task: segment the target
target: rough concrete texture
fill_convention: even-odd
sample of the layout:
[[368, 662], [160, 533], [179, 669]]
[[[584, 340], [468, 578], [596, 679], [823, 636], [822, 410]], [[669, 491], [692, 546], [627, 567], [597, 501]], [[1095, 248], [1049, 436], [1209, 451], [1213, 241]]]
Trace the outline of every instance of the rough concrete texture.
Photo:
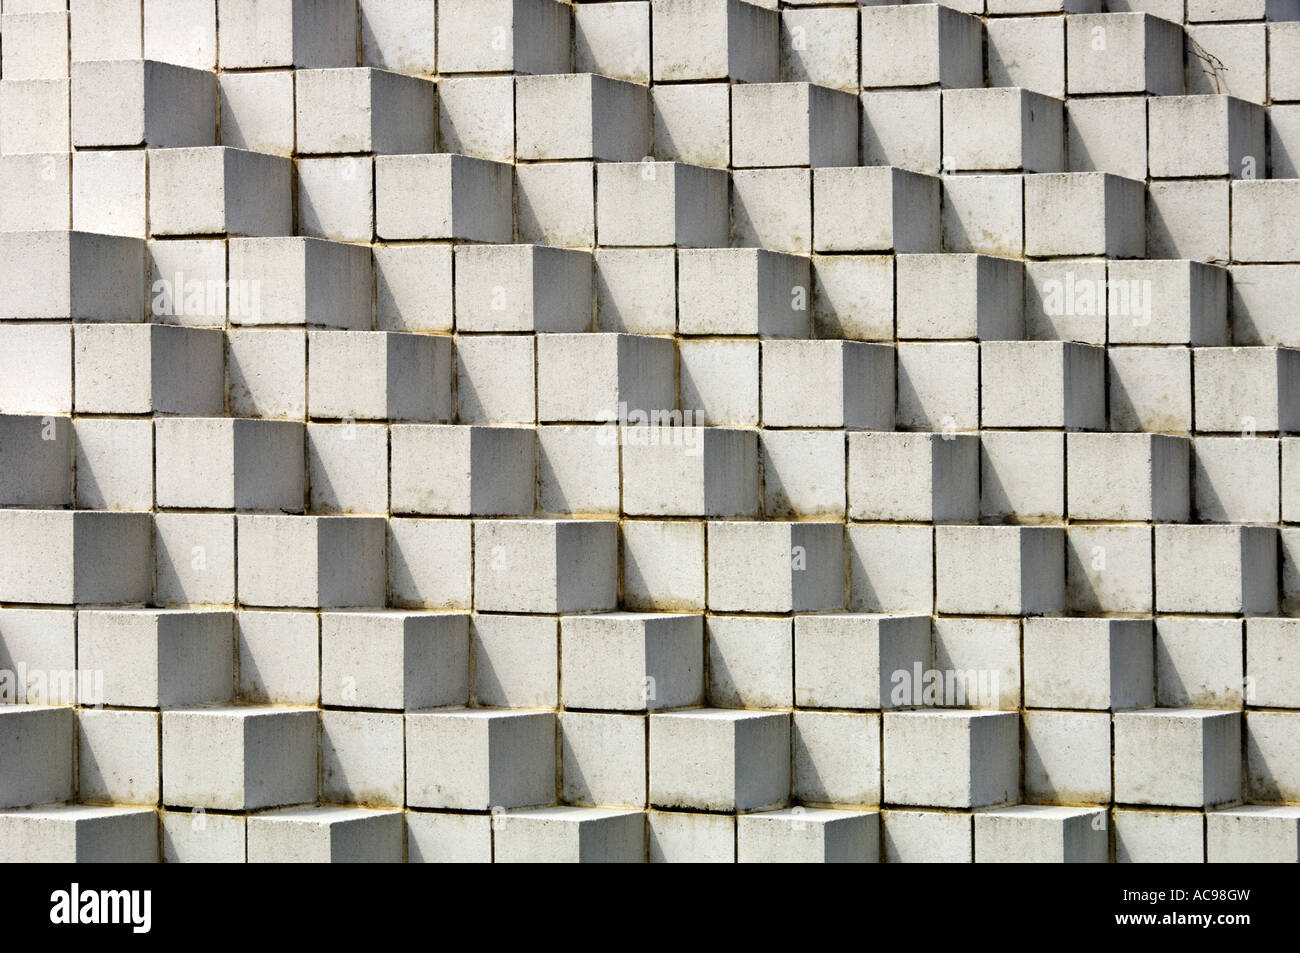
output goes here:
[[1300, 178], [1300, 4], [1068, 0], [899, 0], [415, 0], [4, 2], [0, 19], [0, 859], [96, 861], [1116, 862], [1300, 860]]

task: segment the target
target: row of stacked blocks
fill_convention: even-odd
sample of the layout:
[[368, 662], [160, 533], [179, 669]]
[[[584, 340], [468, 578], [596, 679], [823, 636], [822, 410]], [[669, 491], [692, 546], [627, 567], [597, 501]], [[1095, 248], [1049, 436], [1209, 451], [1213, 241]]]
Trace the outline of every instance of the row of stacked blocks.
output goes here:
[[0, 21], [0, 859], [188, 861], [1179, 861], [1300, 860], [1300, 436], [1300, 172], [1300, 3], [1278, 0], [982, 0], [854, 6], [729, 0], [2, 0]]

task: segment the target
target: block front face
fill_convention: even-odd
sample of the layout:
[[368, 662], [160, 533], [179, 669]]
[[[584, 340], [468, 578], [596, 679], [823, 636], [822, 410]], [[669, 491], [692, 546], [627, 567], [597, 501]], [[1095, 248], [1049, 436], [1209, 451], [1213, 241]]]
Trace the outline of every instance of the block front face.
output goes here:
[[1300, 859], [1300, 118], [1299, 0], [0, 0], [0, 861], [335, 862], [1175, 862]]

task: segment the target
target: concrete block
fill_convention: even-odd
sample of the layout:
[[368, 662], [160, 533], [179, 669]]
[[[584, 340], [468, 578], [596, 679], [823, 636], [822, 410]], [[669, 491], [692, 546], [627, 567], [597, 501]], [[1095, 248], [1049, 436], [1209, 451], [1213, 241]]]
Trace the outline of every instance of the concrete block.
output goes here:
[[979, 507], [979, 441], [972, 436], [950, 434], [857, 433], [849, 435], [848, 464], [849, 518], [863, 520], [941, 522], [975, 520]]
[[471, 643], [474, 656], [474, 697], [478, 704], [496, 707], [558, 708], [559, 657], [558, 620], [554, 618], [519, 615], [477, 614], [471, 618]]
[[1186, 69], [1186, 87], [1189, 94], [1225, 94], [1263, 105], [1267, 98], [1267, 31], [1265, 23], [1233, 23], [1229, 24], [1199, 24], [1186, 27], [1187, 64]]
[[860, 94], [863, 112], [861, 122], [862, 139], [860, 153], [862, 162], [874, 165], [890, 165], [921, 173], [938, 174], [941, 169], [941, 95], [939, 89], [869, 89]]
[[[1135, 180], [1146, 180], [1148, 171], [1148, 122], [1146, 97], [1131, 95], [1072, 97], [1068, 102], [1066, 112], [1066, 131], [1069, 171], [1107, 173]], [[1010, 27], [1021, 21], [1003, 21]]]
[[1205, 858], [1210, 863], [1274, 862], [1293, 864], [1300, 855], [1300, 812], [1295, 807], [1243, 805], [1238, 807], [1205, 813]]
[[850, 609], [863, 612], [928, 611], [933, 610], [933, 531], [931, 527], [915, 525], [849, 524], [848, 529], [851, 584]]
[[794, 254], [808, 254], [812, 246], [811, 170], [804, 167], [739, 169], [732, 172], [732, 244], [737, 247], [753, 247]]
[[634, 246], [725, 247], [728, 243], [728, 177], [723, 171], [675, 162], [618, 162], [602, 163], [597, 167], [596, 184], [597, 235], [602, 246]]
[[1300, 431], [1300, 351], [1286, 348], [1250, 347], [1197, 348], [1192, 351], [1196, 383], [1193, 389], [1196, 423], [1198, 432], [1238, 433], [1244, 436], [1252, 436], [1257, 432]]
[[375, 160], [368, 156], [305, 158], [296, 160], [298, 230], [308, 236], [336, 241], [369, 242], [376, 236]]
[[231, 324], [307, 325], [360, 330], [370, 330], [372, 269], [367, 248], [310, 238], [284, 238], [233, 238], [228, 241], [231, 297], [240, 299], [241, 307], [230, 307]]
[[[149, 242], [146, 247], [148, 316], [155, 323], [197, 327], [224, 327], [232, 310], [242, 314], [251, 313], [260, 308], [262, 287], [248, 284], [235, 285], [232, 305], [231, 286], [228, 281], [228, 258], [226, 242], [212, 239], [167, 239]], [[78, 155], [85, 158], [131, 156], [130, 151], [121, 153], [89, 151]]]
[[1095, 434], [1071, 433], [1066, 437], [1067, 457], [1068, 512], [1072, 519], [1172, 522], [1184, 522], [1188, 519], [1190, 496], [1190, 442], [1184, 438], [1155, 434]]
[[1107, 368], [1110, 398], [1109, 428], [1114, 431], [1130, 431], [1187, 433], [1192, 427], [1191, 351], [1184, 347], [1121, 347], [1108, 347]]
[[610, 615], [571, 616], [561, 619], [561, 673], [562, 699], [566, 708], [630, 711], [658, 710], [699, 704], [703, 695], [703, 657], [702, 618], [694, 615], [643, 615], [630, 612]]
[[[0, 748], [9, 767], [0, 783], [0, 805], [6, 808], [27, 806], [72, 799], [74, 788], [74, 764], [75, 712], [72, 707], [28, 704], [13, 704], [0, 707], [0, 720], [5, 725], [0, 737]], [[0, 843], [9, 842], [4, 837]]]
[[897, 256], [897, 331], [900, 338], [942, 339], [1017, 340], [1023, 336], [1023, 266], [1016, 261], [980, 255], [926, 254]]
[[564, 247], [591, 248], [596, 242], [595, 194], [594, 189], [595, 174], [593, 161], [573, 161], [515, 165], [517, 236], [520, 241]]
[[324, 801], [372, 806], [401, 805], [404, 800], [404, 724], [402, 714], [327, 710], [321, 712], [321, 796]]
[[375, 159], [375, 222], [377, 235], [384, 239], [446, 239], [503, 243], [512, 239], [512, 170], [508, 165], [487, 160], [447, 154], [380, 156]]
[[845, 468], [844, 435], [837, 430], [769, 430], [762, 433], [763, 512], [767, 517], [786, 518], [842, 518], [845, 512]]
[[168, 709], [162, 713], [162, 800], [166, 805], [241, 811], [314, 801], [317, 788], [317, 713], [313, 710], [243, 706], [223, 708]]
[[448, 426], [412, 424], [393, 426], [390, 468], [393, 512], [441, 515], [531, 515], [534, 508], [536, 456], [536, 437], [530, 429], [514, 427]]
[[979, 375], [980, 371], [980, 345], [974, 342], [926, 343], [900, 343], [896, 345], [898, 389], [896, 411], [896, 425], [903, 429], [950, 433], [978, 429], [980, 422]]
[[799, 708], [884, 709], [915, 704], [919, 701], [909, 689], [914, 666], [929, 667], [932, 657], [930, 621], [922, 616], [850, 615], [798, 616], [795, 622], [794, 682], [795, 703]]
[[5, 304], [0, 307], [0, 320], [54, 319], [93, 322], [140, 322], [144, 316], [144, 243], [137, 238], [72, 231], [18, 231], [0, 234], [0, 295]]
[[651, 803], [656, 806], [732, 812], [771, 809], [787, 804], [790, 794], [790, 714], [710, 709], [699, 709], [689, 712], [652, 714], [649, 719], [649, 782]]
[[1250, 526], [1169, 526], [1155, 527], [1156, 608], [1160, 612], [1273, 614], [1277, 606], [1276, 562], [1278, 558], [1277, 535], [1273, 528]]
[[1110, 263], [1107, 283], [1109, 340], [1114, 343], [1189, 344], [1195, 346], [1224, 345], [1228, 343], [1227, 313], [1228, 295], [1228, 274], [1224, 268], [1193, 261], [1117, 261]]
[[1018, 805], [994, 811], [976, 812], [974, 816], [974, 853], [976, 862], [1053, 863], [1106, 863], [1109, 858], [1109, 834], [1106, 811], [1095, 809], [1051, 806]]
[[143, 29], [143, 56], [147, 59], [157, 60], [196, 69], [213, 71], [217, 64], [217, 0], [182, 0], [176, 3], [169, 0], [144, 0], [142, 9]]
[[1279, 453], [1280, 445], [1277, 439], [1250, 437], [1197, 437], [1194, 441], [1194, 468], [1193, 473], [1195, 514], [1199, 522], [1276, 522], [1280, 521]]
[[[984, 807], [1014, 801], [1018, 798], [1020, 757], [1018, 715], [1010, 712], [991, 712], [922, 710], [883, 713], [883, 789], [885, 802], [901, 805], [956, 808]], [[924, 750], [931, 755], [923, 759], [912, 757], [909, 753]]]
[[876, 862], [879, 857], [880, 813], [795, 807], [790, 809], [741, 815], [737, 819], [737, 862], [744, 863], [853, 863]]
[[566, 711], [559, 719], [562, 766], [562, 798], [566, 804], [585, 807], [608, 806], [644, 807], [646, 803], [646, 727], [644, 718], [632, 715]]
[[250, 330], [232, 329], [227, 334], [226, 356], [228, 365], [230, 410], [232, 414], [257, 417], [306, 418], [307, 337], [304, 330], [254, 329]]
[[687, 249], [678, 252], [678, 291], [679, 329], [682, 334], [725, 334], [804, 338], [810, 326], [808, 298], [811, 276], [807, 259], [755, 249]]
[[886, 345], [839, 341], [769, 341], [762, 343], [761, 413], [764, 425], [770, 427], [815, 427], [891, 429], [894, 418], [893, 350]]
[[[943, 677], [942, 695], [936, 690], [937, 699], [951, 705], [987, 709], [1015, 709], [1021, 706], [1021, 628], [1016, 620], [956, 618], [938, 618], [934, 624], [934, 661], [936, 672]], [[923, 672], [921, 697], [924, 702], [930, 681]]]
[[703, 610], [705, 601], [704, 523], [684, 521], [624, 520], [621, 525], [623, 572], [623, 603], [628, 609], [670, 611]]
[[0, 814], [0, 862], [29, 863], [151, 863], [158, 861], [158, 816], [152, 808], [104, 807], [68, 804]]
[[647, 814], [648, 838], [648, 861], [654, 863], [733, 863], [735, 859], [735, 818], [729, 815], [688, 812], [663, 812], [651, 810]]
[[532, 335], [475, 335], [457, 337], [455, 350], [457, 387], [457, 420], [469, 424], [504, 423], [532, 423], [536, 422], [535, 347]]
[[67, 604], [142, 604], [149, 601], [152, 589], [151, 518], [148, 513], [20, 509], [0, 511], [0, 527], [9, 543], [0, 553], [0, 599], [9, 603]]
[[979, 438], [979, 461], [980, 475], [979, 512], [982, 517], [1002, 522], [1019, 523], [1047, 520], [1059, 520], [1065, 515], [1065, 435], [1059, 432], [1041, 431], [984, 431]]
[[72, 421], [68, 416], [0, 415], [0, 506], [66, 506], [72, 503], [74, 448]]
[[688, 0], [651, 0], [651, 30], [653, 79], [655, 83], [689, 80], [732, 80], [747, 83], [775, 82], [778, 78], [780, 18], [776, 11], [738, 0], [709, 0], [699, 3]]
[[474, 586], [475, 606], [478, 610], [553, 613], [614, 610], [617, 585], [617, 523], [604, 520], [476, 520], [474, 526]]
[[363, 153], [434, 153], [436, 142], [435, 108], [436, 86], [420, 78], [366, 67], [349, 69], [306, 69], [295, 72], [295, 116], [296, 152], [303, 154]]
[[1035, 342], [1004, 341], [982, 343], [980, 347], [981, 423], [989, 427], [1053, 427], [1077, 430], [1101, 429], [1104, 424], [1104, 353], [1102, 348], [1070, 342]]
[[307, 0], [278, 0], [268, 3], [257, 0], [219, 0], [217, 15], [220, 69], [280, 67], [313, 68], [341, 68], [356, 66], [357, 32], [356, 0], [328, 0], [318, 3]]
[[100, 152], [84, 151], [73, 156], [72, 184], [73, 229], [110, 235], [122, 235], [143, 238], [146, 233], [146, 150], [107, 150]]
[[996, 171], [1063, 172], [1065, 167], [1064, 105], [1063, 100], [1016, 87], [991, 89], [978, 88], [947, 90], [943, 93], [944, 171]]
[[1268, 707], [1293, 708], [1300, 691], [1300, 676], [1292, 650], [1300, 631], [1291, 619], [1251, 618], [1245, 622], [1245, 636], [1246, 642], [1244, 691], [1250, 704]]
[[304, 429], [301, 422], [197, 417], [177, 417], [156, 419], [156, 485], [160, 507], [303, 511], [305, 489], [304, 454]]
[[566, 72], [570, 67], [571, 12], [566, 5], [552, 0], [493, 0], [486, 4], [479, 0], [447, 0], [438, 10], [437, 25], [438, 68], [441, 73], [485, 72], [510, 72], [544, 74]]
[[730, 162], [730, 86], [726, 83], [692, 83], [686, 84], [655, 85], [651, 89], [654, 139], [656, 154], [660, 159], [716, 168], [726, 168]]
[[237, 614], [236, 633], [239, 668], [238, 696], [241, 701], [260, 704], [315, 705], [320, 698], [320, 644], [318, 615], [308, 612], [293, 612], [242, 610]]
[[128, 610], [81, 610], [78, 619], [78, 647], [79, 665], [103, 674], [103, 702], [110, 705], [143, 708], [169, 708], [228, 702], [233, 698], [235, 687], [234, 660], [234, 616], [228, 611], [136, 609]]
[[450, 246], [437, 244], [374, 245], [375, 315], [377, 329], [388, 331], [450, 331], [454, 325], [453, 309], [452, 250]]
[[982, 23], [977, 19], [944, 6], [927, 4], [913, 9], [901, 6], [869, 7], [861, 10], [861, 86], [865, 89], [883, 87], [940, 85], [946, 88], [983, 86]]
[[1115, 863], [1203, 863], [1205, 855], [1205, 816], [1198, 812], [1188, 812], [1122, 809], [1116, 808], [1111, 813], [1114, 836]]
[[[617, 422], [636, 426], [644, 420], [659, 420], [674, 409], [674, 346], [670, 340], [646, 336], [598, 333], [540, 335], [537, 341], [537, 410], [539, 422]], [[588, 367], [591, 371], [577, 382], [570, 372], [574, 366]]]
[[209, 814], [205, 811], [165, 811], [161, 813], [161, 831], [163, 861], [167, 863], [244, 863], [246, 859], [246, 817], [242, 815]]
[[1025, 254], [1031, 257], [1052, 257], [1090, 255], [1103, 255], [1109, 258], [1140, 258], [1146, 254], [1145, 189], [1143, 183], [1108, 173], [1080, 173], [1031, 175], [1025, 179]]
[[857, 94], [859, 81], [860, 63], [858, 47], [860, 21], [856, 11], [844, 9], [789, 9], [781, 10], [781, 32], [780, 36], [781, 76], [795, 81], [812, 83]]
[[461, 814], [406, 811], [407, 861], [411, 863], [490, 863], [492, 858], [492, 819], [486, 816]]
[[1295, 236], [1281, 225], [1300, 205], [1300, 183], [1296, 179], [1279, 180], [1240, 181], [1232, 183], [1232, 257], [1235, 261], [1250, 262], [1294, 261], [1300, 254], [1300, 247]]
[[601, 248], [595, 254], [596, 329], [600, 331], [639, 334], [673, 333], [676, 328], [676, 251], [671, 248]]
[[1113, 710], [1148, 707], [1154, 704], [1153, 633], [1150, 619], [1032, 618], [1024, 621], [1023, 648], [1025, 706], [1031, 708]]
[[793, 751], [794, 775], [793, 796], [805, 804], [875, 805], [879, 803], [881, 790], [880, 751], [880, 715], [866, 713], [797, 711], [793, 715]]
[[910, 253], [937, 252], [940, 246], [940, 183], [937, 178], [888, 167], [849, 167], [845, 168], [819, 168], [813, 172], [813, 248], [819, 252], [865, 251], [895, 251]]
[[709, 672], [708, 703], [716, 707], [735, 708], [788, 708], [793, 706], [793, 638], [791, 621], [782, 617], [714, 616], [707, 618]]
[[[70, 48], [69, 28], [70, 18], [68, 13], [60, 11], [43, 11], [26, 13], [5, 13], [0, 22], [0, 32], [10, 38], [4, 46], [3, 62], [1, 66], [5, 80], [66, 79], [68, 75]], [[128, 51], [138, 56], [138, 51]]]
[[1153, 258], [1183, 258], [1222, 262], [1229, 259], [1230, 231], [1230, 183], [1226, 180], [1163, 180], [1151, 182], [1148, 187], [1147, 215], [1148, 223], [1148, 255]]
[[617, 79], [649, 86], [650, 81], [651, 61], [650, 3], [646, 0], [577, 7], [573, 10], [574, 36], [574, 66], [579, 73], [597, 73]]
[[271, 811], [250, 816], [247, 825], [247, 859], [249, 863], [398, 863], [402, 861], [404, 824], [401, 812], [330, 806], [311, 806]]
[[537, 488], [539, 513], [550, 515], [602, 514], [617, 515], [620, 507], [619, 432], [616, 425], [594, 426], [551, 425], [537, 430]]
[[445, 151], [497, 161], [512, 161], [515, 154], [515, 85], [513, 75], [470, 75], [441, 76], [438, 83], [438, 115], [440, 143]]
[[262, 153], [289, 155], [294, 151], [294, 100], [293, 71], [287, 69], [255, 72], [223, 72], [218, 75], [221, 145]]
[[1184, 91], [1181, 50], [1184, 32], [1178, 25], [1145, 13], [1119, 13], [1069, 16], [1066, 25], [1067, 88], [1071, 96], [1096, 93], [1147, 93], [1159, 96], [1181, 96]]
[[593, 306], [592, 273], [592, 255], [580, 251], [523, 244], [519, 245], [461, 245], [455, 252], [455, 318], [457, 331], [484, 332], [534, 331], [541, 332], [583, 332], [591, 329]]
[[552, 712], [529, 712], [471, 709], [446, 709], [406, 714], [407, 802], [410, 806], [482, 811], [553, 804], [556, 791], [556, 715]]
[[1294, 295], [1300, 292], [1300, 270], [1291, 265], [1238, 265], [1230, 268], [1232, 281], [1230, 294], [1234, 344], [1251, 346], [1274, 346], [1293, 347], [1300, 343], [1300, 338], [1282, 317]]
[[1156, 709], [1118, 713], [1113, 717], [1115, 802], [1119, 803], [1206, 808], [1239, 801], [1242, 795], [1241, 713], [1192, 709]]
[[1180, 708], [1239, 708], [1252, 688], [1245, 678], [1243, 662], [1245, 656], [1241, 621], [1234, 619], [1209, 619], [1162, 617], [1156, 622], [1156, 676], [1158, 688], [1157, 702], [1161, 707]]
[[330, 612], [321, 614], [321, 704], [350, 708], [413, 709], [465, 704], [468, 698], [469, 658], [468, 616], [456, 613], [415, 613], [385, 611], [368, 613]]
[[721, 522], [709, 523], [707, 552], [709, 585], [708, 606], [713, 611], [780, 612], [841, 609], [844, 604], [844, 586], [842, 526], [833, 523]]
[[472, 600], [471, 569], [471, 527], [466, 520], [390, 519], [388, 529], [388, 569], [391, 604], [403, 607], [433, 609], [469, 609]]
[[[1019, 87], [1049, 96], [1064, 97], [1066, 84], [1065, 53], [1065, 19], [1060, 17], [1042, 16], [1011, 20], [990, 18], [985, 21], [989, 82], [992, 87]], [[1046, 9], [1018, 12], [1050, 12]]]
[[883, 812], [884, 855], [888, 863], [971, 863], [973, 851], [972, 814], [943, 811], [916, 811], [895, 809]]
[[25, 153], [70, 153], [70, 84], [67, 79], [7, 80], [0, 82], [0, 151], [6, 154]]
[[160, 730], [158, 712], [83, 709], [78, 712], [78, 792], [80, 800], [89, 803], [146, 804], [151, 806], [159, 802], [160, 791], [159, 746]]
[[639, 811], [622, 811], [589, 807], [560, 806], [501, 814], [494, 838], [494, 861], [501, 863], [638, 863], [644, 861], [645, 815]]
[[[944, 250], [963, 254], [984, 254], [1015, 258], [1022, 256], [1024, 244], [1023, 175], [998, 173], [989, 175], [952, 175], [943, 179], [943, 202], [942, 225]], [[1041, 264], [1029, 261], [1026, 265]]]
[[521, 76], [516, 79], [516, 158], [523, 160], [563, 159], [590, 159], [627, 162], [638, 161], [649, 153], [651, 123], [648, 90], [644, 87], [591, 73]]
[[121, 147], [144, 145], [153, 148], [210, 147], [216, 145], [217, 107], [217, 83], [214, 73], [163, 62], [136, 59], [98, 60], [91, 62], [74, 62], [71, 67], [71, 140], [76, 147], [110, 146]]
[[1266, 154], [1265, 135], [1266, 110], [1262, 106], [1227, 95], [1201, 95], [1181, 97], [1155, 97], [1149, 106], [1150, 152], [1150, 173], [1153, 178], [1221, 176], [1246, 179], [1255, 178]]
[[230, 235], [265, 236], [288, 235], [292, 230], [291, 161], [287, 158], [225, 147], [154, 149], [149, 156], [149, 220], [151, 235]]
[[451, 340], [446, 337], [408, 333], [329, 330], [308, 332], [308, 375], [307, 404], [311, 418], [326, 418], [431, 421], [448, 420], [451, 415]]
[[1063, 611], [1065, 600], [1064, 531], [1059, 528], [1036, 526], [960, 526], [942, 525], [935, 528], [936, 607], [940, 612], [985, 615], [1028, 615]]
[[[892, 342], [895, 325], [895, 262], [891, 255], [834, 255], [814, 258], [814, 333], [817, 338]], [[898, 395], [901, 401], [905, 392]]]
[[382, 518], [358, 516], [312, 516], [238, 515], [237, 520], [238, 557], [238, 591], [242, 605], [273, 607], [281, 606], [321, 608], [381, 606], [386, 592], [385, 526]]
[[758, 515], [758, 440], [755, 432], [707, 427], [676, 428], [626, 427], [623, 431], [622, 510], [629, 516], [686, 516], [728, 518]]
[[812, 166], [853, 166], [858, 156], [857, 126], [858, 104], [853, 96], [842, 91], [806, 83], [745, 83], [733, 88], [731, 100], [732, 164], [737, 167]]

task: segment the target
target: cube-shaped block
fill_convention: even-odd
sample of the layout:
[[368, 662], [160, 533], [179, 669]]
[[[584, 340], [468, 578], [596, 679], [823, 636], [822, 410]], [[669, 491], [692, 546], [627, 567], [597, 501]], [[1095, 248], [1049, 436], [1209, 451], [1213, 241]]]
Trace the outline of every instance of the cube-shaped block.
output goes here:
[[916, 710], [883, 714], [884, 799], [893, 804], [966, 809], [1001, 804], [1017, 800], [1019, 789], [1020, 753], [1018, 715], [1011, 712]]
[[132, 609], [80, 611], [78, 621], [79, 666], [103, 674], [102, 704], [143, 708], [169, 708], [231, 701], [234, 694], [234, 636], [233, 615], [228, 611]]
[[703, 639], [702, 616], [694, 615], [616, 613], [564, 617], [561, 622], [561, 680], [563, 705], [568, 708], [628, 711], [646, 711], [690, 706], [700, 702], [703, 694]]
[[476, 520], [474, 526], [474, 606], [480, 610], [549, 613], [614, 610], [617, 599], [617, 522], [603, 520]]
[[1145, 711], [1117, 713], [1113, 718], [1115, 802], [1120, 803], [1206, 808], [1242, 799], [1241, 713], [1190, 709], [1154, 709]]
[[468, 616], [463, 614], [386, 612], [369, 613], [331, 612], [321, 614], [321, 703], [341, 707], [393, 709], [414, 709], [463, 704], [468, 700], [469, 658]]
[[482, 811], [553, 804], [556, 791], [556, 726], [554, 713], [469, 709], [447, 709], [406, 714], [407, 802], [410, 806]]
[[790, 797], [790, 714], [706, 709], [650, 715], [649, 740], [650, 800], [655, 806], [731, 812], [770, 809], [784, 805]]

